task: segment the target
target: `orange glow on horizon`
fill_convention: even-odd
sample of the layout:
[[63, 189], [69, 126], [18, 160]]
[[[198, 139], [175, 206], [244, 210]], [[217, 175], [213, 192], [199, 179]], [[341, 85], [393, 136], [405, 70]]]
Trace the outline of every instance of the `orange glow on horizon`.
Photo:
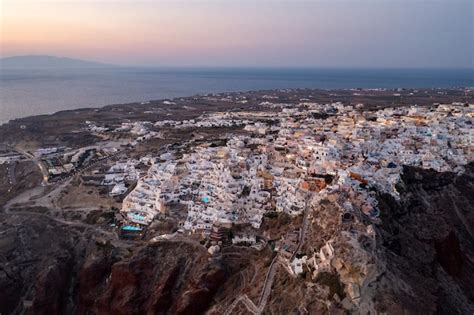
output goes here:
[[0, 0], [0, 57], [16, 55], [42, 54], [87, 59], [120, 64], [183, 65], [277, 65], [364, 66], [472, 66], [472, 42], [474, 38], [472, 27], [472, 2], [467, 0], [453, 0], [453, 4], [436, 1], [380, 1], [364, 0], [356, 1], [330, 0], [299, 1], [285, 0], [261, 1], [245, 0], [34, 0]]

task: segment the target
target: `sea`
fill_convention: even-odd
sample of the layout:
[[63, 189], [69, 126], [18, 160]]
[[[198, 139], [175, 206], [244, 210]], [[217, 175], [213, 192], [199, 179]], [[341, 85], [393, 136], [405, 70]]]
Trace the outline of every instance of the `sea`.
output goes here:
[[474, 69], [315, 69], [231, 68], [140, 68], [124, 67], [122, 68], [92, 69], [31, 70], [17, 69], [0, 69], [0, 125], [9, 120], [34, 115], [53, 113], [62, 110], [103, 106], [107, 105], [146, 101], [210, 93], [275, 89], [298, 88], [340, 89], [357, 88], [429, 88], [474, 87]]

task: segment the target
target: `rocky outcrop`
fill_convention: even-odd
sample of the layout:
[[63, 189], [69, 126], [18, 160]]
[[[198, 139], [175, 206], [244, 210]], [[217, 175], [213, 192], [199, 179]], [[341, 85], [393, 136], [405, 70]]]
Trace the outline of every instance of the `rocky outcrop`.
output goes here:
[[223, 268], [217, 265], [213, 265], [205, 268], [204, 272], [196, 283], [191, 283], [189, 290], [183, 293], [178, 301], [177, 309], [176, 313], [184, 315], [200, 314], [207, 310], [212, 301], [214, 296], [219, 288], [226, 280], [226, 274]]
[[[100, 276], [85, 283], [79, 278], [81, 299], [80, 306], [80, 314], [104, 314], [108, 313], [121, 314], [200, 314], [207, 310], [217, 289], [225, 283], [226, 277], [223, 267], [207, 262], [207, 254], [203, 248], [198, 249], [189, 244], [171, 243], [159, 243], [145, 246], [130, 258], [122, 260], [111, 265], [110, 273], [105, 278]], [[87, 266], [81, 271], [81, 275], [88, 274], [91, 269], [96, 271], [103, 267], [98, 267]], [[88, 292], [95, 292], [93, 300]]]
[[70, 305], [70, 295], [73, 285], [72, 276], [75, 272], [76, 260], [80, 263], [80, 259], [76, 255], [76, 250], [80, 251], [83, 246], [80, 242], [73, 242], [77, 231], [73, 228], [68, 229], [40, 213], [32, 214], [0, 214], [0, 300], [0, 314], [20, 313], [37, 314], [58, 314], [67, 312]]
[[459, 240], [454, 231], [451, 231], [447, 237], [443, 239], [439, 240], [435, 242], [435, 247], [436, 251], [437, 261], [441, 266], [450, 276], [455, 277], [459, 277], [462, 273], [464, 266], [466, 258], [464, 254], [461, 250]]
[[472, 234], [474, 227], [474, 197], [473, 164], [467, 166], [465, 173], [459, 176], [452, 173], [442, 173], [405, 166], [402, 177], [402, 182], [397, 186], [402, 195], [399, 203], [388, 195], [380, 195], [379, 202], [382, 222], [377, 231], [380, 254], [379, 263], [384, 265], [386, 269], [384, 277], [380, 280], [377, 306], [380, 312], [396, 313], [400, 312], [413, 314], [432, 313], [468, 314], [474, 312], [474, 281], [472, 276], [474, 272], [474, 241]]
[[[301, 277], [293, 277], [280, 267], [265, 310], [271, 313], [307, 313], [345, 312], [403, 314], [472, 314], [474, 310], [474, 241], [472, 235], [474, 228], [474, 168], [471, 164], [462, 175], [405, 167], [401, 182], [397, 186], [401, 196], [399, 202], [387, 194], [379, 194], [380, 219], [376, 221], [341, 223], [336, 207], [331, 210], [332, 203], [320, 209], [314, 220], [305, 247], [318, 249], [325, 244], [322, 240], [333, 240], [334, 256], [327, 268], [319, 271], [321, 275], [313, 279], [307, 269]], [[0, 214], [0, 314], [201, 314], [208, 312], [221, 313], [233, 300], [236, 292], [249, 294], [254, 301], [258, 300], [259, 285], [268, 267], [270, 251], [259, 253], [253, 251], [224, 253], [225, 260], [210, 260], [205, 248], [195, 241], [162, 241], [154, 244], [120, 242], [111, 233], [105, 241], [104, 234], [83, 224], [67, 225], [42, 213]], [[236, 313], [245, 308], [243, 304], [236, 307]]]
[[46, 215], [24, 214], [20, 215], [0, 214], [2, 238], [0, 244], [0, 314], [202, 314], [209, 308], [218, 289], [227, 282], [227, 274], [225, 266], [213, 261], [209, 261], [206, 249], [197, 242], [161, 242], [153, 244], [140, 243], [130, 244], [118, 242], [105, 241], [92, 230], [62, 225]]
[[68, 257], [61, 257], [50, 263], [51, 264], [39, 272], [34, 284], [34, 298], [30, 306], [26, 307], [25, 311], [28, 314], [58, 314], [66, 312], [67, 300], [67, 293], [71, 279], [72, 265], [72, 257]]
[[79, 314], [86, 314], [94, 305], [96, 298], [103, 292], [100, 292], [101, 287], [107, 280], [112, 268], [112, 266], [118, 259], [118, 257], [111, 255], [106, 255], [102, 256], [91, 254], [86, 260], [79, 272], [78, 279], [78, 305], [77, 310]]

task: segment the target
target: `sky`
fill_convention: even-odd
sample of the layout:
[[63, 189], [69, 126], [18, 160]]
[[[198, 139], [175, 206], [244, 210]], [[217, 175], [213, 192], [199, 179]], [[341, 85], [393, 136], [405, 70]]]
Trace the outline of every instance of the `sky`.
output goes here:
[[474, 68], [474, 0], [314, 0], [310, 1], [288, 0], [208, 0], [175, 0], [171, 1], [149, 0], [0, 0], [0, 53], [2, 57], [18, 55], [42, 54], [84, 59], [124, 65], [176, 66], [295, 67], [433, 68]]

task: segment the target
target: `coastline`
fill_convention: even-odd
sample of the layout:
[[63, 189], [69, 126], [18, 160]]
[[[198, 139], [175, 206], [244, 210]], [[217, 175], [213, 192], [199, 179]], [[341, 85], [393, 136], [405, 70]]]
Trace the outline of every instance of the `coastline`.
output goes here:
[[336, 89], [306, 88], [295, 88], [273, 89], [263, 89], [239, 91], [230, 91], [211, 93], [200, 93], [192, 95], [186, 95], [173, 97], [171, 98], [165, 97], [153, 100], [128, 102], [100, 105], [97, 106], [81, 107], [48, 112], [18, 117], [7, 120], [0, 120], [0, 127], [6, 125], [11, 122], [34, 119], [40, 117], [45, 117], [65, 114], [73, 112], [101, 110], [107, 108], [126, 106], [137, 106], [160, 103], [166, 101], [174, 101], [178, 99], [186, 99], [203, 97], [207, 95], [226, 95], [252, 93], [256, 93], [275, 92], [291, 90], [310, 90], [316, 92], [336, 92], [340, 91], [357, 93], [356, 91], [372, 91], [387, 92], [387, 93], [399, 91], [421, 90], [428, 91], [451, 91], [474, 90], [474, 87], [463, 87], [449, 88], [438, 87], [434, 88], [358, 88]]
[[113, 104], [121, 104], [136, 103], [211, 93], [220, 93], [303, 88], [334, 90], [360, 88], [396, 89], [400, 87], [419, 89], [450, 89], [462, 86], [474, 86], [474, 70], [470, 69], [325, 69], [280, 69], [272, 68], [268, 69], [250, 68], [241, 69], [229, 68], [142, 68], [125, 67], [112, 69], [56, 70], [0, 70], [0, 119], [3, 125], [7, 120], [32, 116], [39, 114], [53, 114], [58, 111], [82, 108], [99, 108]]

